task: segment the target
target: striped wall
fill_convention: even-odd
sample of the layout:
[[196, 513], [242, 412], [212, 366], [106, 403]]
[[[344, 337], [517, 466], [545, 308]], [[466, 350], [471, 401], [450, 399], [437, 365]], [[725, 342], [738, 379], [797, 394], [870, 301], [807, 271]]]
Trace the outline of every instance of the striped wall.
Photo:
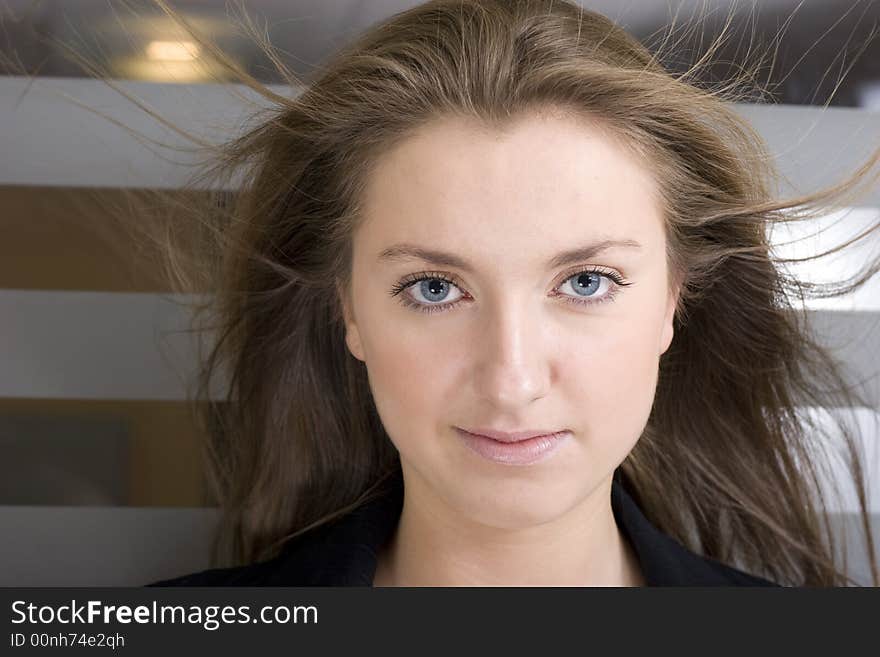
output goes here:
[[[192, 344], [185, 334], [187, 312], [138, 252], [115, 228], [94, 196], [113, 202], [128, 187], [177, 188], [189, 173], [187, 157], [171, 152], [151, 152], [137, 134], [183, 146], [181, 137], [153, 121], [105, 83], [77, 78], [0, 78], [0, 319], [0, 475], [0, 585], [134, 585], [207, 566], [207, 543], [217, 517], [200, 468], [197, 430], [183, 402], [196, 362]], [[743, 105], [735, 107], [763, 134], [787, 179], [780, 191], [804, 190], [833, 182], [859, 164], [880, 141], [880, 113], [856, 109]], [[877, 278], [852, 298], [812, 302], [807, 311], [818, 336], [835, 351], [872, 406], [854, 410], [853, 419], [870, 431], [864, 447], [873, 468], [871, 505], [880, 544], [880, 442], [875, 423], [880, 412], [880, 282]], [[237, 87], [120, 82], [126, 93], [210, 142], [247, 124], [252, 93]], [[880, 189], [874, 189], [854, 207], [827, 217], [828, 233], [785, 246], [800, 234], [780, 231], [772, 236], [779, 254], [794, 257], [818, 250], [856, 232], [880, 212]], [[814, 280], [835, 280], [849, 272], [872, 252], [869, 244], [841, 259], [794, 271]], [[848, 495], [837, 510], [843, 527], [852, 516], [855, 499]], [[867, 572], [856, 554], [855, 574]], [[89, 112], [83, 105], [98, 109], [105, 117]], [[872, 241], [875, 255], [880, 248], [880, 239]], [[803, 409], [820, 417], [823, 409]], [[112, 121], [123, 121], [136, 135]]]

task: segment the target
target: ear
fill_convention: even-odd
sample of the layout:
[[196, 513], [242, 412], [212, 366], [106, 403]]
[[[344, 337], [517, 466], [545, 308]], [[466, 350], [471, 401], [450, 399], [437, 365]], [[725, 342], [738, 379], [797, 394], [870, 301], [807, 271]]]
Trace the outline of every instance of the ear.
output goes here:
[[359, 333], [350, 304], [350, 300], [348, 295], [337, 282], [337, 295], [342, 309], [346, 333], [345, 338], [346, 344], [351, 354], [359, 360], [365, 361], [362, 345]]
[[678, 301], [680, 286], [676, 286], [669, 296], [663, 320], [660, 344], [660, 355], [666, 352], [671, 344], [674, 334], [674, 319], [675, 309]]

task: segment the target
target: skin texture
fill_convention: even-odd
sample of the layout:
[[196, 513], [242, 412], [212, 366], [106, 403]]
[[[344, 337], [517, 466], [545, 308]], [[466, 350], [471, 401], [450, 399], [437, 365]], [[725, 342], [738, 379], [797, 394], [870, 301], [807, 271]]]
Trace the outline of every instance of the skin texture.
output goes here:
[[[645, 583], [634, 553], [614, 521], [610, 499], [613, 472], [635, 445], [647, 421], [656, 388], [660, 355], [671, 345], [676, 291], [669, 291], [662, 216], [649, 167], [597, 125], [562, 115], [532, 112], [501, 134], [459, 117], [435, 120], [382, 156], [367, 182], [364, 221], [355, 232], [351, 297], [342, 296], [348, 350], [366, 366], [377, 410], [400, 456], [405, 486], [404, 506], [397, 532], [381, 552], [374, 586], [631, 586]], [[468, 450], [453, 427], [477, 428], [571, 430], [572, 437], [549, 459], [527, 467], [493, 463]], [[411, 259], [381, 263], [380, 251], [401, 242], [454, 253], [473, 265], [473, 271]], [[641, 249], [616, 248], [559, 268], [546, 267], [553, 255], [602, 238], [633, 239]], [[597, 300], [615, 286], [610, 279], [579, 294], [578, 275], [592, 266], [617, 274], [632, 285], [620, 288], [612, 302], [580, 306], [564, 300]], [[394, 297], [389, 290], [405, 276], [425, 272], [452, 280], [447, 292], [428, 297], [418, 282]], [[432, 314], [402, 305], [404, 296], [428, 306], [457, 305]]]

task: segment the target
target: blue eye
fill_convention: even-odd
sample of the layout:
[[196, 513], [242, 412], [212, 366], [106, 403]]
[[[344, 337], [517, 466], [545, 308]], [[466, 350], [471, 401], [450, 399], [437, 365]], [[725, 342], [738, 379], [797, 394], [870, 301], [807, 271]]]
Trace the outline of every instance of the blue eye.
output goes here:
[[596, 290], [601, 287], [603, 280], [607, 281], [611, 281], [611, 279], [592, 272], [583, 272], [565, 280], [563, 286], [568, 283], [574, 281], [571, 285], [577, 295], [584, 297], [589, 297], [595, 294]]
[[[422, 312], [429, 313], [449, 310], [465, 299], [464, 293], [451, 302], [441, 303], [448, 298], [451, 288], [461, 289], [452, 277], [436, 272], [422, 272], [408, 276], [393, 286], [390, 292], [391, 296], [400, 296], [402, 305]], [[570, 283], [574, 296], [567, 294], [556, 294], [568, 302], [583, 306], [591, 306], [613, 301], [620, 288], [632, 285], [614, 272], [608, 272], [593, 268], [577, 272], [572, 276], [567, 277], [556, 289], [564, 288]], [[603, 293], [595, 294], [607, 280], [608, 284]], [[412, 296], [409, 289], [413, 290]]]
[[456, 286], [452, 282], [442, 278], [437, 277], [421, 279], [418, 283], [413, 285], [413, 289], [427, 302], [443, 302], [448, 295], [451, 287]]

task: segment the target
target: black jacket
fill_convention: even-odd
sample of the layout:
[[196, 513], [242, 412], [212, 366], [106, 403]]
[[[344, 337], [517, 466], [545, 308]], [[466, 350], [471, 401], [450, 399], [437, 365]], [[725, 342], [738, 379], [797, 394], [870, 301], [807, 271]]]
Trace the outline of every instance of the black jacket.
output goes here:
[[[403, 503], [403, 480], [399, 469], [382, 494], [334, 522], [301, 535], [288, 543], [279, 555], [270, 560], [244, 566], [211, 569], [175, 578], [151, 583], [146, 586], [371, 586], [376, 567], [378, 550], [396, 529]], [[780, 586], [774, 583], [690, 551], [669, 536], [658, 530], [647, 518], [624, 488], [618, 467], [613, 479], [611, 498], [613, 512], [618, 525], [634, 547], [648, 586]]]

